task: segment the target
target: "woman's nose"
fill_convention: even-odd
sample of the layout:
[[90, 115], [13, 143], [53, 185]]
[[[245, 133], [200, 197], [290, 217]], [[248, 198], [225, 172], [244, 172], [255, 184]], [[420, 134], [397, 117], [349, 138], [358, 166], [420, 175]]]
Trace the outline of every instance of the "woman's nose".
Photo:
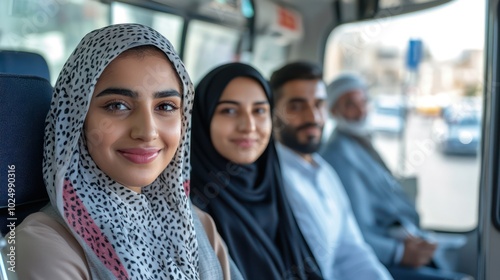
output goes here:
[[256, 128], [255, 120], [251, 113], [244, 113], [239, 117], [238, 124], [238, 128], [240, 131], [251, 132], [249, 131], [254, 131]]
[[140, 109], [132, 115], [131, 124], [132, 128], [131, 129], [131, 137], [134, 139], [141, 140], [147, 142], [154, 140], [158, 137], [158, 132], [157, 127], [153, 113], [146, 109]]

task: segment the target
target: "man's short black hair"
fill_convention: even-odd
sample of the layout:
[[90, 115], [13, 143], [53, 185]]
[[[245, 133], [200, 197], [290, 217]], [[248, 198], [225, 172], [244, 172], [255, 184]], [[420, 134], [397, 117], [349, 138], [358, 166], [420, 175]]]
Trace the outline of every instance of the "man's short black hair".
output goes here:
[[314, 80], [323, 78], [323, 73], [321, 67], [315, 63], [303, 61], [290, 63], [277, 70], [273, 72], [270, 79], [270, 83], [273, 94], [274, 104], [278, 101], [281, 95], [281, 87], [286, 83], [293, 80]]

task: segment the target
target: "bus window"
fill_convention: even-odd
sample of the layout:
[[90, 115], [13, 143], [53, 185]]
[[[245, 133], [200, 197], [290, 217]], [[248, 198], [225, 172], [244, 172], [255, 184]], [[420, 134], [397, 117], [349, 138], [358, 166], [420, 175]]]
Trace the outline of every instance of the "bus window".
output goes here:
[[140, 23], [154, 28], [167, 38], [168, 38], [176, 50], [179, 51], [183, 24], [183, 18], [175, 15], [155, 11], [131, 5], [118, 2], [113, 2], [111, 7], [112, 13], [112, 24], [123, 23]]
[[90, 31], [108, 24], [108, 5], [93, 1], [79, 1], [75, 0], [55, 1], [33, 0], [17, 0], [15, 1], [0, 1], [0, 49], [23, 50], [40, 53], [47, 60], [51, 74], [52, 84], [54, 84], [62, 65], [83, 36]]
[[286, 63], [287, 59], [287, 55], [288, 45], [280, 44], [278, 40], [271, 35], [262, 35], [257, 37], [256, 37], [254, 49], [254, 53], [252, 59], [251, 64], [256, 66], [263, 74], [265, 76], [269, 78], [273, 71], [274, 71]]
[[240, 30], [197, 20], [192, 20], [189, 25], [187, 38], [185, 48], [185, 56], [184, 60], [187, 69], [190, 74], [191, 78], [195, 84], [211, 69], [218, 65], [235, 60], [237, 50], [237, 46], [242, 34]]
[[285, 64], [290, 58], [289, 50], [291, 45], [299, 42], [304, 38], [303, 29], [303, 23], [301, 14], [292, 8], [275, 3], [266, 1], [262, 1], [257, 7], [256, 11], [258, 15], [255, 19], [255, 24], [256, 34], [254, 41], [253, 51], [250, 63], [256, 66], [263, 75], [269, 78], [274, 71]]
[[[326, 83], [330, 82], [340, 71], [353, 71], [362, 75], [368, 83], [371, 103], [371, 119], [374, 130], [374, 144], [394, 174], [401, 177], [416, 176], [418, 188], [416, 202], [421, 218], [421, 227], [449, 231], [467, 231], [475, 229], [478, 223], [478, 208], [481, 130], [484, 27], [485, 10], [484, 1], [468, 0], [457, 0], [422, 12], [376, 19], [368, 22], [348, 24], [335, 29], [328, 39], [324, 64]], [[407, 48], [411, 39], [422, 41], [423, 49], [422, 59], [416, 71], [406, 65]], [[400, 106], [406, 106], [408, 114], [406, 120], [399, 113], [391, 114]], [[404, 137], [397, 136], [402, 129]], [[462, 17], [467, 13], [467, 21]], [[376, 123], [377, 119], [385, 121]]]

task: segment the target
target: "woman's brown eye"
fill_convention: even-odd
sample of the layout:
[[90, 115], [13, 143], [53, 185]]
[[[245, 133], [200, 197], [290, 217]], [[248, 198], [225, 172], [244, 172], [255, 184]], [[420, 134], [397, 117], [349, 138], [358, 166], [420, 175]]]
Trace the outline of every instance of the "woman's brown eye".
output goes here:
[[232, 108], [227, 108], [223, 109], [220, 111], [222, 114], [233, 115], [236, 113], [236, 109]]
[[263, 114], [267, 113], [267, 112], [266, 108], [259, 108], [255, 109], [255, 112], [258, 114]]
[[162, 104], [158, 106], [159, 110], [165, 111], [168, 112], [174, 111], [178, 109], [179, 108], [169, 103], [165, 103], [163, 104]]
[[113, 102], [105, 105], [104, 108], [108, 111], [122, 111], [130, 109], [124, 104], [120, 102]]

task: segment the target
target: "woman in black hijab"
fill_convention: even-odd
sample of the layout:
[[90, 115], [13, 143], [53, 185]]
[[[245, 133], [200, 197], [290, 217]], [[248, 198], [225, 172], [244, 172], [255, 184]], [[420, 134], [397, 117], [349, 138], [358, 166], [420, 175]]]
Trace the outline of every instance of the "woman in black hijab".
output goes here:
[[194, 204], [212, 216], [222, 237], [226, 241], [230, 254], [246, 279], [321, 279], [319, 269], [295, 221], [284, 194], [275, 147], [271, 138], [271, 93], [267, 82], [258, 71], [248, 65], [237, 63], [230, 63], [214, 69], [202, 79], [196, 89], [193, 111], [192, 129], [191, 176], [191, 198]]

